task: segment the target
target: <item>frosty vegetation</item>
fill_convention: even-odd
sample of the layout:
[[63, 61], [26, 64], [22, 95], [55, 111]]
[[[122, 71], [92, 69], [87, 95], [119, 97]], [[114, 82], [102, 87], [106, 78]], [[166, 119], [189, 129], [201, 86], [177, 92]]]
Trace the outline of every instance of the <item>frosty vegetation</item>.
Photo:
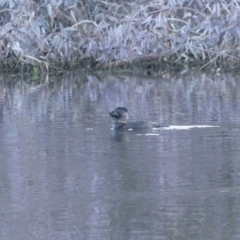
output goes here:
[[229, 67], [238, 66], [240, 50], [240, 0], [229, 1], [195, 0], [190, 1], [178, 0], [83, 0], [17, 0], [0, 0], [0, 68], [20, 69], [26, 66], [37, 66], [46, 72], [51, 68], [73, 69], [77, 67], [100, 68], [128, 67], [134, 64], [158, 64], [166, 63], [176, 66], [191, 66], [198, 65], [202, 67], [221, 66]]

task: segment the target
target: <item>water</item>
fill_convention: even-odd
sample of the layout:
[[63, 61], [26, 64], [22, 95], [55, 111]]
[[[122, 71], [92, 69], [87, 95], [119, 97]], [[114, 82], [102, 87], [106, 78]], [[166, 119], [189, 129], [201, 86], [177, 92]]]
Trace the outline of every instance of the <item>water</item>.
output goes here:
[[[93, 76], [70, 75], [38, 87], [26, 81], [15, 81], [10, 84], [2, 80], [0, 91], [0, 239], [22, 240], [33, 239], [39, 240], [91, 239], [131, 240], [152, 239], [240, 239], [240, 160], [240, 84], [235, 76], [225, 75], [213, 79], [203, 73], [185, 75], [162, 79], [155, 79], [120, 76], [101, 76], [97, 78]], [[147, 131], [128, 131], [118, 132], [111, 130], [111, 120], [107, 113], [118, 106], [127, 106], [133, 120], [151, 120], [170, 125], [212, 125], [220, 127], [177, 130], [163, 129], [157, 132]]]

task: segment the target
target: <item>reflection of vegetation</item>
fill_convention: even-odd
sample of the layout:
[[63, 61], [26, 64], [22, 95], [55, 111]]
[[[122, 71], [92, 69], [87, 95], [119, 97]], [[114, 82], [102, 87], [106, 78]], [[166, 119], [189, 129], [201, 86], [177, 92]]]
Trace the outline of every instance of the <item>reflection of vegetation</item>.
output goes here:
[[221, 74], [221, 76], [212, 76], [205, 73], [189, 71], [185, 77], [173, 76], [163, 79], [159, 81], [154, 78], [147, 77], [143, 78], [132, 76], [121, 75], [120, 77], [103, 74], [99, 76], [86, 75], [77, 73], [65, 74], [63, 76], [51, 77], [48, 83], [41, 84], [40, 82], [32, 81], [32, 77], [21, 79], [20, 77], [0, 76], [0, 115], [9, 116], [20, 113], [23, 114], [22, 119], [29, 119], [32, 121], [31, 113], [36, 118], [45, 118], [47, 113], [51, 119], [63, 111], [67, 111], [65, 116], [69, 118], [68, 111], [74, 112], [72, 121], [76, 121], [79, 116], [79, 112], [89, 110], [89, 118], [95, 117], [97, 121], [104, 122], [109, 126], [111, 122], [108, 112], [118, 106], [126, 106], [131, 112], [131, 120], [148, 121], [154, 121], [168, 125], [212, 124], [212, 122], [221, 123], [221, 121], [234, 121], [239, 122], [240, 102], [240, 83], [237, 77], [227, 74]]
[[115, 0], [63, 1], [44, 0], [34, 1], [30, 0], [24, 1], [1, 0], [0, 22], [1, 26], [0, 35], [0, 54], [2, 61], [1, 65], [11, 68], [28, 64], [41, 67], [46, 70], [51, 66], [65, 68], [72, 68], [77, 66], [92, 67], [100, 67], [123, 66], [133, 63], [147, 63], [152, 62], [157, 63], [162, 60], [179, 64], [193, 64], [198, 63], [204, 66], [221, 63], [227, 66], [238, 64], [240, 30], [238, 20], [240, 6], [239, 1], [223, 1], [219, 2], [205, 1], [166, 1], [150, 0], [136, 1], [127, 0], [119, 2]]

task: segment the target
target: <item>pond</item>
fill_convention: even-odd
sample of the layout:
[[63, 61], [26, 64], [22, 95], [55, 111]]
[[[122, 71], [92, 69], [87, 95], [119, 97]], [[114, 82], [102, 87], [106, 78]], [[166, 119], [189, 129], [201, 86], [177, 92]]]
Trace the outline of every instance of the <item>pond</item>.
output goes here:
[[[195, 72], [185, 75], [156, 78], [134, 76], [71, 74], [44, 84], [38, 85], [18, 79], [8, 79], [1, 77], [0, 92], [0, 239], [23, 240], [31, 239], [38, 240], [55, 239], [59, 240], [72, 239], [134, 240], [149, 239], [196, 239], [240, 239], [240, 83], [237, 77], [227, 74], [216, 76]], [[165, 125], [181, 126], [206, 125], [214, 126], [207, 128], [175, 129], [163, 128], [158, 130], [118, 131], [112, 130], [112, 123], [108, 113], [119, 106], [125, 106], [129, 110], [131, 121], [155, 121]]]

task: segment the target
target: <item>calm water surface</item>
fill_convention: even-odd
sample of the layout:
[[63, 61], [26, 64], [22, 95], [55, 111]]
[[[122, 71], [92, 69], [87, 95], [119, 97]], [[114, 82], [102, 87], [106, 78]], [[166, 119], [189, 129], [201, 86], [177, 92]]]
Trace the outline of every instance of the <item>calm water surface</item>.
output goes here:
[[[69, 75], [45, 85], [37, 86], [27, 81], [7, 80], [1, 77], [0, 90], [0, 240], [33, 240], [101, 239], [105, 240], [200, 239], [240, 239], [240, 83], [237, 78], [227, 74], [213, 78], [203, 73], [193, 74], [186, 76], [179, 76], [154, 79], [122, 76], [84, 76], [83, 74]], [[154, 120], [163, 124], [182, 125], [208, 124], [220, 127], [185, 130], [161, 130], [151, 135], [151, 131], [145, 132], [126, 131], [118, 132], [111, 130], [111, 121], [107, 113], [118, 106], [127, 106], [133, 120]]]

